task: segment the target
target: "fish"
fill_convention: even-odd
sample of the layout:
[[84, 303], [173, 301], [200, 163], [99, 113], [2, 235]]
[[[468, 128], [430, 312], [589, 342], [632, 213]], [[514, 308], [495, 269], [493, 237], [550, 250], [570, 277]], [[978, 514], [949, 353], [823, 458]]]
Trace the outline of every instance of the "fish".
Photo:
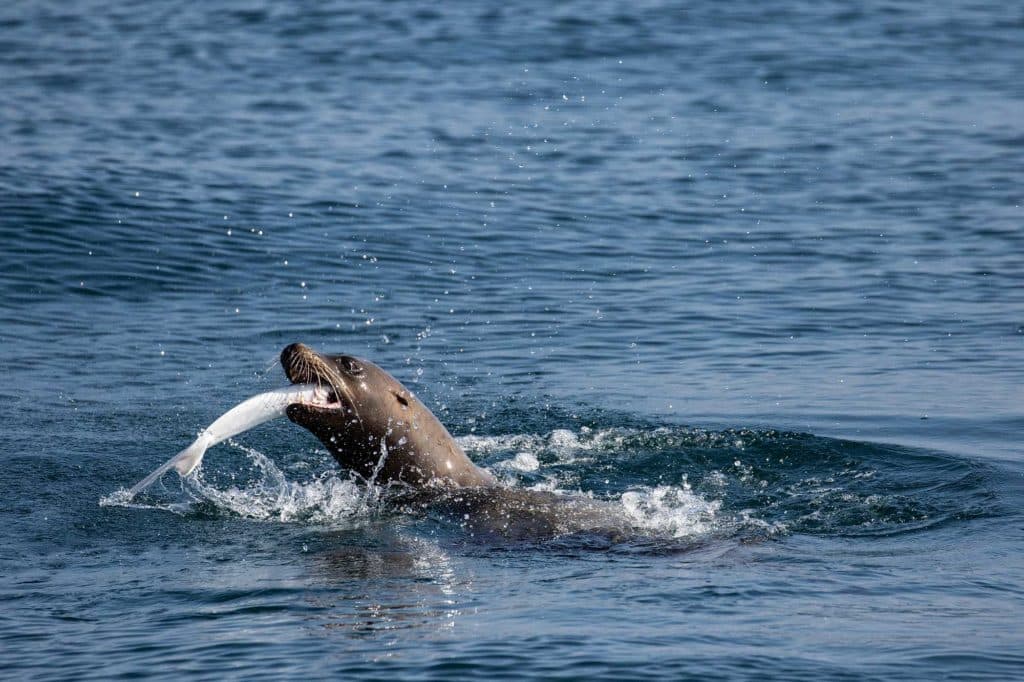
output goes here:
[[255, 395], [232, 407], [201, 432], [193, 442], [129, 489], [127, 497], [129, 501], [173, 469], [183, 478], [191, 474], [200, 465], [207, 450], [228, 439], [273, 419], [285, 416], [287, 406], [298, 403], [314, 406], [327, 404], [329, 397], [329, 388], [321, 384], [309, 383], [290, 385]]

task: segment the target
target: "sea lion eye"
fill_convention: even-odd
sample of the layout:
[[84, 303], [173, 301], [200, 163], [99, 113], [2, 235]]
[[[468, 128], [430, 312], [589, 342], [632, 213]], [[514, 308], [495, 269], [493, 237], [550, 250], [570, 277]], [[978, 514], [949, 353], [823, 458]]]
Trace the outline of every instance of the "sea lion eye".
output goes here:
[[349, 373], [355, 376], [363, 374], [364, 370], [360, 364], [351, 358], [344, 358], [342, 362], [344, 369]]

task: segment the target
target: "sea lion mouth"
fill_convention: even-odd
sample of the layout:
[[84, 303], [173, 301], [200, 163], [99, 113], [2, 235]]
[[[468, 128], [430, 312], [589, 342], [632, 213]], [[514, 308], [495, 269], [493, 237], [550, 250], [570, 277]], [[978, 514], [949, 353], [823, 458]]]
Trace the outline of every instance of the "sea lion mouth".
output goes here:
[[345, 385], [344, 380], [330, 362], [324, 359], [320, 354], [301, 343], [295, 343], [286, 347], [281, 354], [281, 364], [289, 381], [293, 384], [316, 384], [318, 388], [312, 400], [300, 402], [303, 406], [326, 410], [339, 410], [343, 408], [341, 396], [349, 397], [349, 391]]
[[[311, 399], [295, 403], [307, 407], [323, 410], [340, 410], [342, 406], [336, 391], [328, 386], [322, 385], [318, 386]], [[292, 382], [295, 383], [305, 383], [303, 382]]]

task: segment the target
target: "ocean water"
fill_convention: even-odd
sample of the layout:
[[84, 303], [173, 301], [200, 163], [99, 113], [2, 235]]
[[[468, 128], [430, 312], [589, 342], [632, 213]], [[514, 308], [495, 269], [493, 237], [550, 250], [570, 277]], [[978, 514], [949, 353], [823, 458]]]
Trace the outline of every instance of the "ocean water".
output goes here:
[[[207, 678], [1010, 679], [1024, 675], [1024, 14], [1014, 3], [802, 2], [476, 3], [62, 2], [17, 0], [0, 5], [0, 663], [9, 679]], [[211, 449], [195, 478], [170, 476], [131, 504], [118, 496], [238, 401], [286, 383], [276, 355], [294, 341], [371, 358], [419, 394], [477, 462], [510, 486], [602, 502], [629, 531], [615, 536], [583, 531], [502, 537], [476, 533], [470, 519], [411, 511], [349, 478], [308, 432], [280, 419]]]

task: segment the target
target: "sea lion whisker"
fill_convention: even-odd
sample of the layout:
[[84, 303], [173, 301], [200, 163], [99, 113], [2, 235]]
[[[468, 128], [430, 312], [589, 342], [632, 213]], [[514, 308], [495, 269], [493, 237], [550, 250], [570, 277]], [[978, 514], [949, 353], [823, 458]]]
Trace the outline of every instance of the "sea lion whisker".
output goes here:
[[359, 412], [354, 395], [347, 385], [343, 378], [335, 368], [316, 355], [305, 355], [298, 358], [303, 364], [302, 369], [306, 376], [316, 379], [318, 385], [322, 387], [326, 383], [337, 395], [341, 395], [346, 398], [350, 408], [358, 421], [362, 424], [362, 418]]

